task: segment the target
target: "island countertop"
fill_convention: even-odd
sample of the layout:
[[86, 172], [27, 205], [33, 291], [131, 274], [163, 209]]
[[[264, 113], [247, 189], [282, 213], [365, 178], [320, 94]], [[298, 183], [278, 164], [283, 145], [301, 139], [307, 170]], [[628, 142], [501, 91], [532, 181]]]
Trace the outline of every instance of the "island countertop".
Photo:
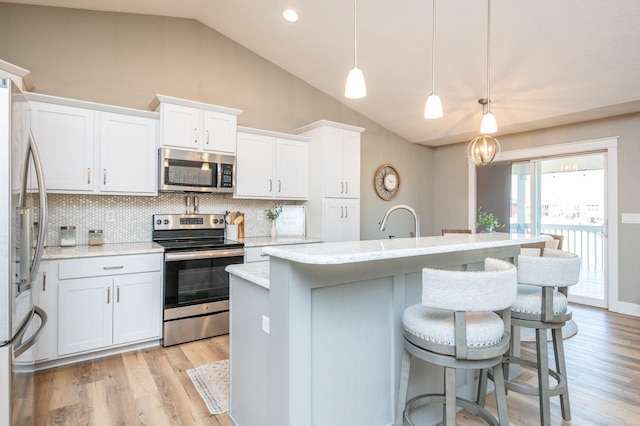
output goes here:
[[536, 236], [528, 234], [492, 233], [482, 233], [478, 234], [451, 234], [444, 236], [436, 236], [416, 238], [398, 238], [383, 240], [371, 240], [314, 244], [305, 244], [264, 247], [263, 252], [268, 255], [295, 262], [309, 264], [341, 264], [410, 257], [442, 253], [457, 252], [461, 250], [470, 250], [503, 247], [548, 241], [552, 238], [546, 235]]

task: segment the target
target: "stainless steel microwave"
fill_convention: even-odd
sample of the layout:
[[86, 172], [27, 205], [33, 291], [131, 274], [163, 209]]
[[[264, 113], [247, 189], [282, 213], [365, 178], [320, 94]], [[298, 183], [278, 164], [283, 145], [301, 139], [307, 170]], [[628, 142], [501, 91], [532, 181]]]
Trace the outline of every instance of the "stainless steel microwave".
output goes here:
[[233, 193], [233, 176], [235, 168], [235, 156], [171, 149], [159, 149], [159, 191], [186, 191], [220, 193]]

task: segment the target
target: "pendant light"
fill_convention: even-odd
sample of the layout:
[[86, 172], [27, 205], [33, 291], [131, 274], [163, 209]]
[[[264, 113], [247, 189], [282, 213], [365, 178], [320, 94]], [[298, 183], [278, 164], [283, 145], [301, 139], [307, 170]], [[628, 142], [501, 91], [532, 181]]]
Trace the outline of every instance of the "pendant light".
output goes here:
[[480, 133], [485, 134], [493, 133], [497, 132], [497, 123], [495, 117], [491, 112], [490, 107], [491, 100], [490, 95], [490, 32], [491, 0], [488, 0], [487, 29], [487, 90], [486, 105], [487, 109], [482, 118]]
[[434, 119], [441, 118], [443, 114], [442, 106], [440, 98], [435, 91], [435, 57], [436, 35], [436, 0], [433, 0], [433, 4], [432, 47], [432, 91], [426, 102], [424, 117], [428, 119]]
[[481, 135], [473, 139], [468, 145], [467, 154], [477, 167], [483, 167], [491, 163], [500, 151], [501, 147], [497, 139], [488, 134], [493, 133], [497, 131], [497, 124], [494, 116], [490, 110], [490, 4], [491, 0], [488, 0], [487, 51], [487, 97], [483, 98], [478, 101], [482, 106], [483, 110], [483, 117], [480, 131]]
[[358, 99], [366, 96], [366, 86], [364, 76], [362, 70], [357, 65], [357, 0], [354, 0], [354, 67], [350, 70], [346, 81], [345, 90], [345, 97], [352, 99]]

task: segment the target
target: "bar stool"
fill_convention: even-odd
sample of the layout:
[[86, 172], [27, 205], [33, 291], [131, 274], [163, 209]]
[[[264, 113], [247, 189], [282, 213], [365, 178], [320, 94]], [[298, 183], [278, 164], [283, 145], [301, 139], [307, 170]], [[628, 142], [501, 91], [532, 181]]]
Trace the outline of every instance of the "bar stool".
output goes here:
[[[503, 358], [504, 374], [508, 378], [509, 364], [514, 363], [537, 369], [538, 387], [529, 386], [506, 380], [507, 389], [529, 395], [537, 395], [539, 399], [541, 425], [550, 425], [550, 397], [559, 395], [563, 420], [571, 420], [568, 386], [562, 334], [562, 328], [573, 315], [567, 304], [567, 298], [562, 292], [566, 287], [578, 284], [580, 272], [580, 258], [575, 254], [565, 251], [545, 248], [541, 256], [529, 256], [519, 255], [518, 260], [518, 285], [517, 296], [511, 308], [512, 327], [517, 326], [533, 328], [536, 332], [536, 345], [537, 357], [536, 361], [514, 356], [513, 341], [507, 356]], [[547, 337], [547, 329], [551, 329], [555, 366], [555, 370], [549, 369]], [[555, 386], [550, 386], [550, 375], [557, 382]], [[513, 328], [511, 334], [513, 340]]]
[[[517, 274], [514, 264], [502, 260], [486, 258], [483, 271], [455, 271], [424, 268], [422, 278], [422, 303], [406, 308], [403, 314], [404, 346], [395, 426], [404, 424], [412, 425], [411, 411], [426, 404], [437, 403], [444, 404], [443, 416], [447, 425], [456, 425], [456, 405], [482, 418], [490, 425], [508, 425], [506, 394], [501, 368], [495, 368], [495, 383], [499, 422], [491, 413], [476, 402], [456, 396], [456, 368], [473, 369], [486, 369], [500, 364], [508, 348], [510, 325], [510, 307], [516, 296]], [[444, 393], [418, 395], [407, 402], [408, 381], [412, 356], [445, 368]]]

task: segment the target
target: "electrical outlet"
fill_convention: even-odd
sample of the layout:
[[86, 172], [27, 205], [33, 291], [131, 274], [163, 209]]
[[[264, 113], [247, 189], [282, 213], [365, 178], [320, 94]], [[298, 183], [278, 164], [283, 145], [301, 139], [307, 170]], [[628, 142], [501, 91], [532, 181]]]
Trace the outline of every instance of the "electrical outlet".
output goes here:
[[264, 213], [261, 209], [258, 213], [258, 220], [260, 221], [264, 220]]
[[262, 331], [266, 333], [266, 334], [270, 334], [270, 318], [263, 315], [262, 318]]
[[112, 210], [106, 210], [105, 215], [105, 222], [110, 223], [116, 222], [115, 221], [115, 212]]

